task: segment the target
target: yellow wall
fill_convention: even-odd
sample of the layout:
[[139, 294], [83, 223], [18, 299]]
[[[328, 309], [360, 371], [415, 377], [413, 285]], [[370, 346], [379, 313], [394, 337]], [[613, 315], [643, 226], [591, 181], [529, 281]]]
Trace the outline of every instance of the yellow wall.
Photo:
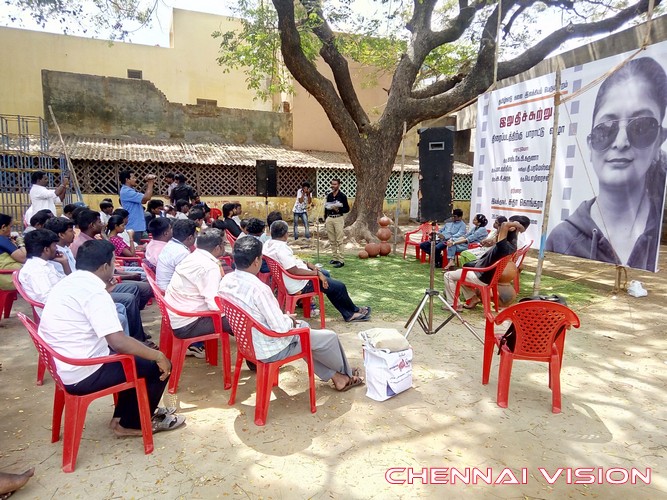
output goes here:
[[215, 99], [220, 107], [240, 108], [270, 111], [272, 104], [253, 99], [256, 95], [246, 88], [244, 75], [238, 70], [226, 74], [216, 61], [219, 43], [210, 36], [214, 30], [228, 31], [238, 25], [238, 21], [228, 17], [174, 9], [173, 32], [173, 48], [168, 48], [99, 40], [9, 28], [0, 28], [0, 46], [7, 57], [3, 57], [3, 75], [0, 96], [0, 113], [43, 116], [41, 69], [126, 78], [128, 69], [142, 70], [144, 80], [150, 80], [164, 93], [169, 101], [186, 104], [195, 104], [197, 98]]

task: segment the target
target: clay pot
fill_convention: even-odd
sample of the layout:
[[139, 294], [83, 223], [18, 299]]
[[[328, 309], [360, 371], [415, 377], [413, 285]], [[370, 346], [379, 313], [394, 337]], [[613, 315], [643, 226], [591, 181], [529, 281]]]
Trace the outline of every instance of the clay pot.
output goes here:
[[380, 227], [376, 233], [376, 235], [381, 241], [385, 242], [389, 240], [391, 238], [392, 234], [391, 230], [387, 227]]
[[368, 243], [365, 247], [365, 251], [367, 252], [369, 257], [376, 257], [379, 255], [380, 251], [380, 244], [376, 243]]
[[392, 250], [391, 244], [390, 244], [386, 242], [382, 242], [381, 244], [380, 242], [380, 255], [382, 256], [386, 256], [390, 254]]
[[515, 276], [517, 271], [516, 266], [511, 260], [505, 268], [499, 280], [499, 283], [508, 283], [512, 282]]
[[386, 227], [390, 225], [392, 221], [389, 217], [385, 216], [382, 216], [378, 221], [379, 225], [382, 227]]
[[362, 250], [358, 252], [358, 257], [361, 259], [366, 259], [370, 256], [369, 255], [365, 250]]
[[516, 297], [516, 293], [512, 284], [510, 283], [498, 283], [499, 307], [507, 307], [514, 303]]

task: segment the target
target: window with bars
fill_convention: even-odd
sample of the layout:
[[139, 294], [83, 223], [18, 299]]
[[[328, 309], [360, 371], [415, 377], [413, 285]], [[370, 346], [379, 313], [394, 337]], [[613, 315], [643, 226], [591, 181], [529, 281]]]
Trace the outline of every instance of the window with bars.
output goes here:
[[142, 70], [128, 69], [127, 72], [127, 78], [130, 79], [135, 79], [142, 80], [143, 78], [142, 74]]

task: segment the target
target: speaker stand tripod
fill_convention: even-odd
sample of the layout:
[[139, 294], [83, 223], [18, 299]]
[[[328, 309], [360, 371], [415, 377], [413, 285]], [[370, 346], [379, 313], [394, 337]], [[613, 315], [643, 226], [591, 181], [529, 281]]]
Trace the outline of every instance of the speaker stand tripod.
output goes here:
[[[431, 223], [430, 244], [430, 277], [429, 288], [425, 290], [423, 298], [404, 326], [407, 328], [405, 335], [406, 339], [417, 322], [421, 326], [424, 332], [428, 335], [432, 335], [438, 332], [455, 317], [483, 344], [483, 340], [464, 318], [452, 307], [435, 287], [435, 267], [436, 255], [435, 251], [437, 236], [435, 221]], [[445, 309], [449, 310], [450, 314], [437, 328], [434, 328], [434, 303], [437, 297], [441, 301]], [[428, 314], [424, 310], [428, 303]]]

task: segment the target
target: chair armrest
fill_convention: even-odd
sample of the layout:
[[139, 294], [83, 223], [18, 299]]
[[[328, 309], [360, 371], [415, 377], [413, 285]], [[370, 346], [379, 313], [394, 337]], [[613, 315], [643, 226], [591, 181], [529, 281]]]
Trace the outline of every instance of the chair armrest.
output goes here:
[[286, 276], [292, 279], [297, 280], [307, 280], [313, 282], [313, 287], [314, 291], [319, 293], [320, 286], [319, 277], [318, 275], [312, 276], [306, 276], [296, 275], [287, 271], [281, 265], [281, 270], [284, 274]]
[[281, 337], [298, 335], [301, 336], [310, 333], [310, 327], [303, 327], [290, 329], [288, 332], [281, 333], [272, 331], [257, 323], [253, 321], [253, 327], [260, 331], [263, 334], [270, 337], [281, 338]]

